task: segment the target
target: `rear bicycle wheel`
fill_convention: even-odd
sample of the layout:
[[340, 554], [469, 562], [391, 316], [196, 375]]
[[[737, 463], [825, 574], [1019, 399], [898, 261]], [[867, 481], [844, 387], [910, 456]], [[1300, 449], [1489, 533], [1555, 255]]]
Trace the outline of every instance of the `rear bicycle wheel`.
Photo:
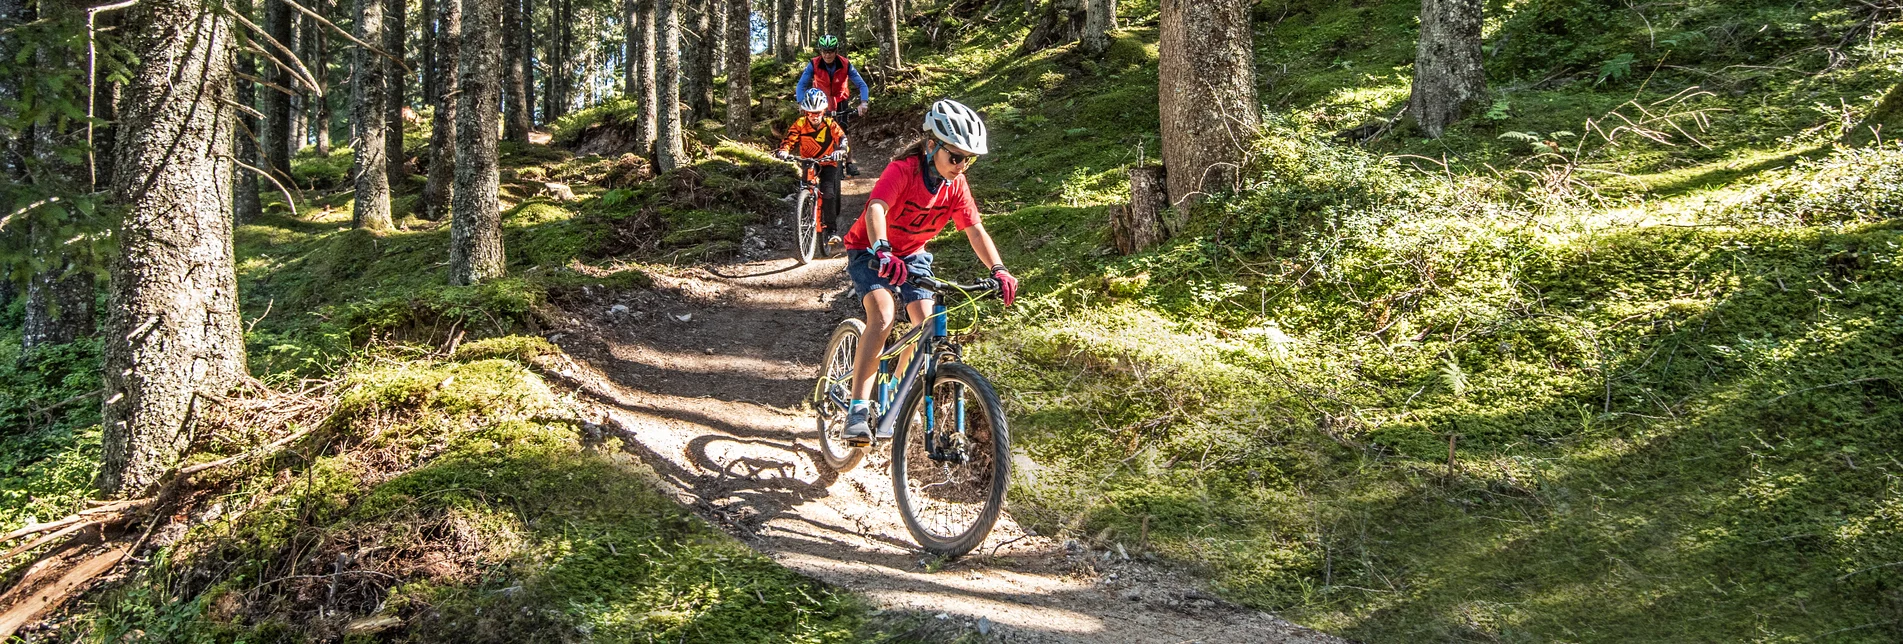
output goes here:
[[894, 436], [891, 463], [895, 497], [908, 530], [925, 551], [948, 558], [964, 555], [982, 543], [1000, 515], [1009, 481], [1010, 460], [1008, 430], [1002, 407], [994, 388], [982, 375], [960, 362], [940, 364], [937, 377], [926, 392], [910, 397]]
[[844, 434], [847, 411], [851, 398], [851, 386], [858, 343], [864, 334], [864, 322], [848, 318], [837, 325], [829, 340], [810, 402], [815, 412], [821, 455], [827, 466], [840, 473], [850, 471], [860, 464], [868, 449], [847, 444]]
[[819, 244], [818, 233], [818, 201], [814, 189], [801, 189], [795, 210], [796, 253], [800, 264], [805, 264], [811, 261], [817, 252]]

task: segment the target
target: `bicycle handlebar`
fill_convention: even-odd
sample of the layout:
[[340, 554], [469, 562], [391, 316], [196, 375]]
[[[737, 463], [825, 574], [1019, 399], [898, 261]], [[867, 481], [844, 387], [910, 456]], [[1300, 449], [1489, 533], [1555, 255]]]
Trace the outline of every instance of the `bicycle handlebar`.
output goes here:
[[908, 283], [915, 286], [932, 290], [943, 290], [947, 288], [974, 296], [990, 295], [996, 293], [1000, 287], [996, 279], [987, 278], [968, 284], [961, 284], [939, 280], [928, 276], [913, 276], [908, 279]]

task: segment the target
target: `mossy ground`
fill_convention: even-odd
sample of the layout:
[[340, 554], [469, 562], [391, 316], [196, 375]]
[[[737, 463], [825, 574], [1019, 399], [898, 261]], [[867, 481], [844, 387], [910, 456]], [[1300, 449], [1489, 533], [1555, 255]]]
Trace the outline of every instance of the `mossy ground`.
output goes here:
[[[562, 299], [589, 291], [643, 289], [671, 265], [729, 253], [790, 191], [791, 173], [754, 150], [730, 145], [697, 145], [697, 163], [651, 180], [644, 160], [574, 155], [549, 147], [505, 145], [503, 200], [509, 276], [474, 287], [446, 287], [447, 225], [418, 218], [420, 176], [402, 182], [394, 200], [399, 230], [378, 234], [349, 228], [348, 149], [320, 158], [307, 150], [294, 160], [300, 190], [295, 213], [280, 194], [267, 193], [265, 217], [237, 228], [238, 273], [252, 370], [267, 382], [289, 384], [304, 376], [341, 380], [329, 417], [300, 419], [320, 429], [282, 458], [222, 474], [205, 485], [218, 496], [194, 507], [205, 519], [133, 579], [113, 587], [64, 629], [65, 637], [112, 642], [134, 632], [156, 641], [302, 641], [336, 639], [422, 641], [828, 642], [883, 637], [858, 598], [791, 573], [705, 524], [658, 490], [647, 470], [587, 427], [527, 365], [556, 351], [533, 332], [552, 323]], [[17, 303], [1, 320], [0, 415], [0, 528], [63, 516], [88, 499], [99, 451], [97, 398], [40, 416], [33, 411], [98, 388], [98, 346], [92, 341], [19, 357]], [[240, 450], [247, 440], [213, 435], [198, 459]], [[562, 202], [543, 192], [544, 182], [566, 182], [578, 199]], [[395, 623], [365, 631], [362, 620], [388, 617]]]
[[[1392, 116], [1406, 100], [1418, 4], [1386, 2], [1263, 3], [1256, 8], [1259, 84], [1269, 122], [1238, 193], [1201, 209], [1183, 238], [1127, 259], [1110, 252], [1105, 208], [1126, 190], [1121, 171], [1154, 146], [1154, 17], [1129, 6], [1111, 56], [1088, 61], [1067, 47], [1016, 57], [1011, 23], [968, 36], [955, 53], [922, 61], [916, 95], [960, 98], [992, 117], [995, 150], [970, 173], [1009, 263], [1034, 296], [985, 323], [972, 352], [1012, 401], [1016, 439], [1040, 464], [1013, 491], [1015, 514], [1052, 532], [1139, 548], [1205, 568], [1231, 598], [1363, 641], [1891, 641], [1903, 630], [1903, 588], [1889, 572], [1903, 552], [1896, 369], [1903, 276], [1895, 271], [1894, 150], [1832, 150], [1893, 79], [1895, 33], [1885, 26], [1846, 40], [1853, 3], [1683, 3], [1669, 7], [1560, 1], [1489, 3], [1489, 69], [1496, 102], [1441, 140], [1422, 140], [1403, 123], [1361, 147], [1336, 134]], [[1585, 126], [1617, 109], [1637, 120], [1678, 109], [1668, 141], [1598, 136]], [[976, 273], [958, 238], [945, 238], [941, 272]], [[1571, 130], [1562, 154], [1541, 156], [1531, 144]], [[1655, 104], [1695, 85], [1708, 92], [1682, 104]], [[1554, 167], [1593, 175], [1584, 181], [1548, 181]]]

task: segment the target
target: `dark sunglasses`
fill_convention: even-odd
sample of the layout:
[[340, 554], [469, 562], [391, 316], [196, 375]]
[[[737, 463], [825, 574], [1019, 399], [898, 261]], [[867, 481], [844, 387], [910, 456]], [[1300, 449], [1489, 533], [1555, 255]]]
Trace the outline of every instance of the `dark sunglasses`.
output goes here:
[[968, 155], [955, 152], [948, 148], [943, 148], [947, 155], [947, 159], [950, 164], [961, 166], [967, 165], [976, 159], [978, 155]]

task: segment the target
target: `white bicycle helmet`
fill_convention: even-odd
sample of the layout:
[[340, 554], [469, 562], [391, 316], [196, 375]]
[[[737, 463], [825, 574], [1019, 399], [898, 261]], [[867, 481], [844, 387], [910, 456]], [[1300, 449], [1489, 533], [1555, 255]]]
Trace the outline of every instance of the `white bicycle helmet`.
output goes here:
[[930, 133], [941, 142], [957, 147], [971, 153], [980, 155], [988, 153], [988, 136], [986, 127], [978, 113], [965, 105], [951, 100], [940, 100], [933, 105], [926, 115], [922, 129]]
[[827, 111], [829, 104], [829, 100], [824, 90], [814, 88], [808, 90], [799, 102], [800, 109], [805, 112], [814, 113]]

